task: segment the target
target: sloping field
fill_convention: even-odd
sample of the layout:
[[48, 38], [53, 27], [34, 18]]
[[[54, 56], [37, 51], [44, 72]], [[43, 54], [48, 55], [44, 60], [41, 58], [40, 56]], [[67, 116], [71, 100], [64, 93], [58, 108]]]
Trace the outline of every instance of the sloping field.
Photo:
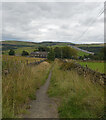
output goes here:
[[37, 44], [33, 42], [29, 42], [19, 41], [2, 41], [2, 44], [6, 44], [17, 45], [25, 45], [32, 46]]
[[82, 51], [78, 51], [78, 56], [82, 56], [83, 57], [84, 55], [88, 55], [90, 54]]
[[[37, 49], [34, 47], [20, 47], [15, 49], [14, 50], [16, 55], [21, 55], [23, 50], [27, 51], [29, 54], [35, 50]], [[9, 50], [3, 51], [5, 55], [8, 55], [8, 53], [10, 49]]]
[[96, 53], [100, 52], [100, 50], [106, 45], [104, 44], [76, 44], [76, 48], [77, 47], [81, 49], [85, 50]]

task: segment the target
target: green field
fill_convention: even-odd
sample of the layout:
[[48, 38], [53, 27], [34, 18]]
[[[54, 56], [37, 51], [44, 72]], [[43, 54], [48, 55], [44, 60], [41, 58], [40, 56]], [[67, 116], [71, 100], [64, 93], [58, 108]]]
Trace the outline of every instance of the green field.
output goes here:
[[82, 51], [78, 51], [78, 56], [80, 56], [89, 55], [89, 54]]
[[74, 46], [81, 48], [79, 49], [83, 49], [97, 54], [99, 51], [100, 53], [100, 50], [106, 45], [104, 44], [77, 44]]
[[2, 44], [6, 44], [17, 45], [27, 45], [32, 46], [37, 44], [33, 42], [28, 42], [24, 41], [26, 42], [22, 41], [2, 41]]
[[103, 47], [105, 45], [103, 44], [77, 44], [74, 46], [81, 47]]
[[81, 65], [86, 66], [86, 65], [93, 70], [97, 71], [98, 72], [104, 73], [105, 72], [106, 73], [104, 70], [104, 64], [105, 66], [104, 62], [79, 62]]
[[[14, 50], [16, 55], [21, 55], [23, 50], [27, 51], [29, 54], [35, 50], [37, 48], [33, 47], [23, 47], [15, 49]], [[5, 50], [7, 51], [3, 51], [5, 55], [8, 55], [9, 50]]]

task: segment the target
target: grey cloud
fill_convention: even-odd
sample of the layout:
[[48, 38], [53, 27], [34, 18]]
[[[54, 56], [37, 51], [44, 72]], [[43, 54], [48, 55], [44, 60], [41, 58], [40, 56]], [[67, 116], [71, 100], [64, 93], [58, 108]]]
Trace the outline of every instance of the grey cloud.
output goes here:
[[[83, 43], [87, 41], [92, 42], [90, 41], [99, 42], [103, 41], [103, 19], [104, 19], [102, 14], [99, 18], [96, 18], [96, 17], [102, 8], [103, 7], [103, 3], [100, 4], [96, 3], [69, 3], [66, 2], [62, 3], [57, 2], [51, 3], [47, 2], [47, 3], [40, 2], [42, 3], [17, 3], [11, 2], [13, 3], [3, 3], [3, 39], [13, 39], [26, 40], [30, 40], [35, 42], [39, 42], [44, 40], [52, 41], [50, 40], [59, 41], [67, 41], [72, 42]], [[83, 38], [79, 39], [79, 41], [77, 41], [78, 39], [81, 35], [88, 27], [90, 29], [87, 34], [85, 34]], [[88, 24], [92, 21], [96, 21], [93, 25]]]

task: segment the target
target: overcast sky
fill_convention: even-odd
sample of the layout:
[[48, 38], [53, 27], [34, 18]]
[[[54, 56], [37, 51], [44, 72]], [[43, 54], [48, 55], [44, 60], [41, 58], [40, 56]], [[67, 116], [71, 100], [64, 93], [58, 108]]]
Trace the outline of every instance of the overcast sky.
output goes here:
[[3, 21], [2, 28], [2, 39], [5, 40], [20, 40], [36, 42], [49, 41], [60, 41], [64, 42], [83, 43], [103, 43], [104, 41], [104, 13], [102, 13], [102, 12], [104, 8], [104, 3], [81, 2], [77, 3], [71, 2], [61, 2], [63, 3], [57, 2], [36, 2], [38, 3], [32, 2], [20, 2], [14, 3], [16, 2], [8, 3], [10, 2], [6, 2], [2, 4], [2, 15]]

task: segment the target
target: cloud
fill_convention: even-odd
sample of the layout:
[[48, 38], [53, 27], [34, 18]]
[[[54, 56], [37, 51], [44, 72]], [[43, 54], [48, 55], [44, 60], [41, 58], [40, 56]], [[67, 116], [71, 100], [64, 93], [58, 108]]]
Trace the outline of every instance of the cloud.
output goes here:
[[98, 15], [102, 12], [104, 5], [103, 3], [87, 3], [83, 2], [75, 3], [76, 2], [71, 3], [63, 2], [64, 3], [56, 2], [45, 2], [47, 3], [41, 2], [35, 3], [29, 2], [31, 3], [25, 2], [20, 2], [14, 3], [16, 2], [8, 3], [10, 2], [6, 2], [2, 4], [3, 20], [3, 26], [2, 24], [3, 29], [2, 32], [3, 40], [14, 40], [12, 39], [19, 40], [27, 40], [35, 42], [48, 41], [55, 41], [72, 42], [77, 43], [96, 42], [104, 42], [104, 37], [103, 33], [104, 29], [104, 18], [103, 14], [98, 17]]

